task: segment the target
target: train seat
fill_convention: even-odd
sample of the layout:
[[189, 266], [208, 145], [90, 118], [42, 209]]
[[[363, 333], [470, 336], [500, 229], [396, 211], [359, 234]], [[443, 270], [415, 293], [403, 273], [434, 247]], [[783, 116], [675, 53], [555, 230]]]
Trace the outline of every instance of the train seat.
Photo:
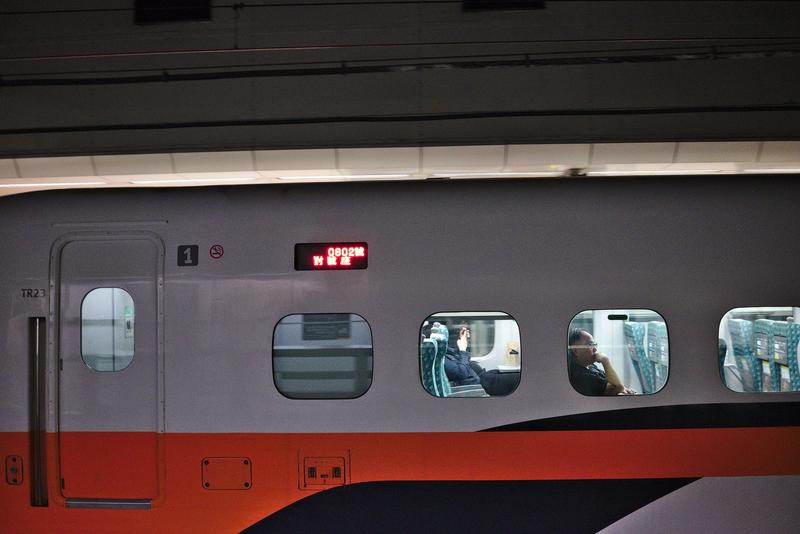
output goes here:
[[420, 348], [420, 361], [423, 386], [432, 395], [439, 396], [443, 396], [440, 392], [435, 379], [434, 366], [436, 360], [437, 348], [437, 342], [429, 338], [422, 340]]
[[631, 321], [626, 321], [623, 326], [624, 333], [628, 355], [630, 357], [643, 389], [643, 393], [648, 394], [654, 392], [654, 374], [653, 365], [647, 357], [644, 345], [645, 333], [645, 328], [644, 324]]
[[488, 393], [484, 389], [480, 384], [469, 384], [471, 385], [452, 386], [452, 391], [447, 397], [489, 397]]
[[762, 378], [761, 367], [756, 357], [752, 346], [753, 330], [753, 324], [751, 321], [742, 319], [729, 319], [728, 323], [732, 341], [735, 362], [741, 376], [743, 388], [745, 392], [762, 392]]
[[800, 324], [776, 320], [772, 326], [771, 357], [773, 391], [800, 391], [800, 370], [798, 366], [797, 346], [800, 341]]
[[442, 396], [449, 396], [452, 392], [451, 386], [445, 372], [444, 362], [446, 353], [449, 333], [447, 327], [439, 322], [435, 322], [431, 329], [431, 339], [437, 342], [437, 346], [435, 360], [433, 368], [434, 372], [434, 379]]
[[762, 392], [780, 391], [780, 371], [775, 363], [775, 358], [773, 338], [773, 327], [779, 322], [767, 319], [758, 319], [753, 322], [753, 348], [756, 359], [755, 363], [760, 366], [762, 378]]
[[789, 323], [788, 347], [787, 352], [787, 362], [789, 370], [790, 391], [800, 391], [800, 363], [798, 360], [798, 344], [800, 344], [800, 324], [793, 323]]
[[647, 323], [648, 353], [649, 360], [653, 363], [654, 377], [654, 387], [653, 392], [660, 390], [665, 385], [668, 375], [668, 339], [666, 323], [662, 321], [652, 321]]

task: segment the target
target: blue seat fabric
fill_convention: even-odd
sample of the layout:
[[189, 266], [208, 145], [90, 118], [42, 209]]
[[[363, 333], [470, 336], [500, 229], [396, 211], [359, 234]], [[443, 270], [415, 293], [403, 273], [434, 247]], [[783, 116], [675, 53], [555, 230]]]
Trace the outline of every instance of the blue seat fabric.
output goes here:
[[449, 396], [452, 392], [450, 384], [445, 371], [444, 363], [448, 340], [448, 331], [446, 326], [440, 323], [435, 322], [431, 329], [431, 339], [437, 342], [437, 347], [435, 360], [433, 368], [435, 381], [438, 389], [443, 397]]
[[741, 375], [743, 388], [745, 392], [762, 392], [762, 377], [761, 366], [754, 353], [752, 340], [753, 336], [753, 325], [751, 321], [740, 319], [729, 319], [728, 323], [733, 345], [733, 349], [736, 365]]
[[647, 356], [644, 345], [645, 333], [645, 329], [644, 324], [630, 321], [625, 321], [623, 327], [628, 355], [631, 359], [642, 386], [643, 393], [647, 394], [655, 392], [655, 373], [653, 364]]
[[[798, 357], [797, 350], [800, 339], [800, 325], [792, 322], [776, 321], [773, 325], [773, 343], [772, 358], [774, 382], [777, 387], [774, 391], [800, 391], [800, 368], [798, 368]], [[785, 351], [776, 351], [776, 346], [785, 344]]]
[[666, 324], [660, 321], [652, 321], [647, 323], [648, 353], [649, 360], [653, 363], [654, 375], [654, 387], [653, 392], [659, 391], [665, 384], [668, 376], [668, 340]]
[[753, 348], [754, 354], [757, 358], [756, 363], [761, 366], [762, 382], [762, 392], [780, 391], [780, 371], [775, 361], [774, 343], [773, 334], [773, 326], [778, 322], [767, 319], [758, 319], [753, 322]]
[[437, 350], [437, 342], [431, 339], [424, 339], [421, 344], [420, 351], [420, 366], [422, 382], [424, 387], [431, 395], [438, 396], [442, 396], [436, 383], [434, 371], [434, 367]]

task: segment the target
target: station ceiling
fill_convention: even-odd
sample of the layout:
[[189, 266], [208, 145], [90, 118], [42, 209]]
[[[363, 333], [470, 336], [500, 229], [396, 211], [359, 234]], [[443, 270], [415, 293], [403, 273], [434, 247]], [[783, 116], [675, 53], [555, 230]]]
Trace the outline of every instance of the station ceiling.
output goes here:
[[41, 157], [0, 159], [0, 196], [38, 190], [73, 188], [160, 187], [395, 180], [516, 178], [525, 179], [589, 176], [633, 176], [767, 174], [800, 174], [800, 141], [689, 142], [489, 145], [459, 146], [261, 150]]
[[[447, 153], [443, 146], [581, 145], [577, 152], [594, 154], [602, 144], [679, 144], [677, 160], [684, 156], [684, 142], [751, 142], [800, 140], [800, 1], [608, 1], [476, 2], [457, 0], [340, 0], [211, 1], [204, 20], [140, 20], [136, 2], [126, 0], [2, 0], [0, 16], [0, 159], [13, 160], [3, 177], [63, 177], [66, 170], [41, 171], [38, 157], [77, 157], [57, 164], [90, 177], [118, 176], [104, 168], [120, 154], [172, 154], [175, 174], [182, 174], [183, 162], [205, 159], [183, 153], [251, 152], [253, 180], [275, 178], [264, 171], [292, 169], [260, 168], [264, 151], [339, 149], [337, 158], [349, 160], [352, 147], [424, 148], [422, 162], [399, 165], [418, 179], [426, 174], [428, 154]], [[456, 171], [508, 170], [491, 156], [476, 156], [480, 163], [457, 165]], [[346, 171], [346, 163], [300, 163], [300, 171]], [[705, 159], [711, 163], [762, 163], [749, 149], [747, 159]], [[682, 161], [661, 157], [653, 164], [676, 164]], [[117, 184], [116, 178], [102, 178], [103, 186]], [[544, 158], [557, 167], [572, 163]], [[512, 162], [518, 149], [507, 150]]]

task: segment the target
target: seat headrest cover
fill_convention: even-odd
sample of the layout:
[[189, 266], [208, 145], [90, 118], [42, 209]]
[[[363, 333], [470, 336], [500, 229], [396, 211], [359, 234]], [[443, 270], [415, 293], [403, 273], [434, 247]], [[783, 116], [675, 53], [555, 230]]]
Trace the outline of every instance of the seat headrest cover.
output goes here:
[[446, 338], [448, 338], [449, 334], [448, 330], [446, 326], [438, 322], [435, 322], [432, 327], [431, 329], [431, 333], [437, 333], [442, 335]]

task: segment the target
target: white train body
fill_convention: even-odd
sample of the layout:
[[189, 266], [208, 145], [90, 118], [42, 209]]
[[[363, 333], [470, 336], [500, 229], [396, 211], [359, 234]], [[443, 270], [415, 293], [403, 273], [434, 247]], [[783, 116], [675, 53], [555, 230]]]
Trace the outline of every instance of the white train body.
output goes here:
[[[791, 530], [800, 518], [794, 499], [800, 490], [800, 392], [735, 392], [720, 379], [718, 332], [726, 311], [745, 306], [798, 306], [797, 182], [769, 176], [632, 179], [391, 183], [37, 193], [0, 199], [0, 385], [0, 456], [6, 461], [7, 481], [0, 484], [0, 516], [7, 531], [89, 530], [236, 531], [246, 528], [300, 532], [322, 521], [324, 530], [412, 528], [441, 515], [443, 530], [509, 528], [579, 530]], [[570, 323], [580, 311], [653, 309], [669, 330], [669, 380], [653, 395], [584, 396], [570, 385], [565, 354]], [[519, 385], [509, 394], [449, 399], [430, 394], [421, 380], [420, 328], [432, 315], [489, 314], [496, 335], [488, 353], [474, 358], [486, 371], [519, 372]], [[291, 350], [303, 346], [303, 314], [348, 314], [358, 325], [327, 349], [363, 350], [370, 358], [354, 398], [298, 398], [280, 389], [285, 374], [309, 372]], [[295, 244], [367, 242], [368, 266], [362, 270], [296, 270]], [[104, 312], [85, 298], [96, 288], [119, 288], [132, 298], [114, 292], [116, 311]], [[450, 498], [473, 513], [453, 518], [446, 503], [429, 509], [419, 503]], [[106, 324], [108, 349], [92, 349], [86, 340]], [[323, 370], [354, 381], [348, 362]], [[296, 316], [295, 331], [276, 334], [276, 327], [287, 317]], [[295, 381], [297, 396], [311, 387]], [[123, 319], [107, 326], [108, 314]]]

